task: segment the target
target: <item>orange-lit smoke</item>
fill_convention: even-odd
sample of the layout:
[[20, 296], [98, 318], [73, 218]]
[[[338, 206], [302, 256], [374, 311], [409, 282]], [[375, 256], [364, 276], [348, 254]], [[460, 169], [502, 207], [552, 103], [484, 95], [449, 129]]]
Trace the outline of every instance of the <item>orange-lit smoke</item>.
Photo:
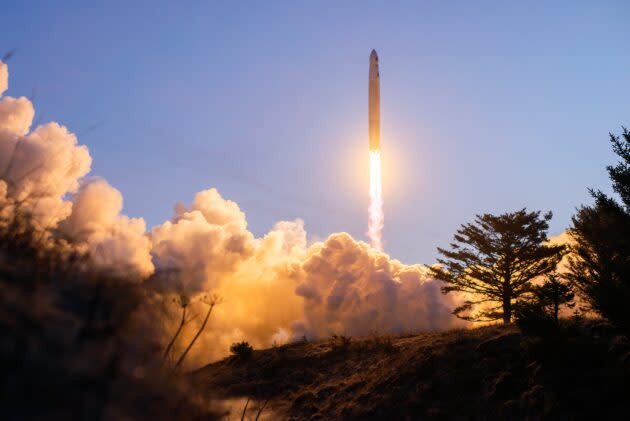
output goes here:
[[380, 151], [369, 151], [370, 171], [370, 197], [368, 227], [368, 236], [371, 246], [378, 251], [382, 251], [382, 231], [384, 224], [384, 217], [383, 206], [382, 189], [381, 160]]

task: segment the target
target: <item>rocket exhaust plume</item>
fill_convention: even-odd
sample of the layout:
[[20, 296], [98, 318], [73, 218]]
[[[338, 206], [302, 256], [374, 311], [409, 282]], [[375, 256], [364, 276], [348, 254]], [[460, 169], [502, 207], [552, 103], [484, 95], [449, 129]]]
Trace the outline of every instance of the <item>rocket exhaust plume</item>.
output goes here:
[[369, 160], [370, 182], [370, 204], [368, 210], [369, 214], [368, 219], [368, 236], [372, 247], [380, 251], [382, 250], [382, 231], [384, 224], [384, 214], [383, 210], [381, 165], [380, 146], [380, 78], [377, 52], [373, 49], [370, 55], [369, 74], [369, 85], [368, 89], [369, 93]]
[[384, 218], [381, 179], [381, 164], [380, 151], [369, 151], [370, 171], [370, 198], [368, 226], [368, 236], [372, 247], [378, 251], [382, 251], [382, 229], [384, 225]]

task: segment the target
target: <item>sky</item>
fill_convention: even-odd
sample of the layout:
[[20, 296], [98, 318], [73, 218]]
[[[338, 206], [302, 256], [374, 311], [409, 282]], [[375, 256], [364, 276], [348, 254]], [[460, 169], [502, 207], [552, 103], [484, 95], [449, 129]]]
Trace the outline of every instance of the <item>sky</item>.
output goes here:
[[608, 143], [608, 133], [630, 125], [630, 54], [630, 4], [622, 1], [493, 2], [204, 2], [88, 2], [6, 1], [1, 7], [0, 54], [17, 49], [10, 61], [10, 96], [32, 96], [39, 122], [58, 121], [77, 134], [94, 159], [92, 175], [104, 177], [124, 194], [126, 215], [144, 217], [150, 228], [171, 217], [176, 202], [190, 203], [195, 192], [215, 186], [225, 198], [236, 201], [247, 216], [250, 230], [261, 236], [279, 220], [303, 219], [311, 240], [323, 239], [333, 232], [345, 231], [359, 239], [366, 239], [368, 195], [367, 77], [370, 50], [375, 47], [380, 57], [385, 252], [406, 263], [433, 263], [437, 246], [447, 245], [456, 229], [479, 213], [513, 211], [523, 207], [554, 212], [550, 234], [559, 234], [568, 227], [576, 207], [589, 202], [588, 186], [610, 191], [605, 166], [616, 161]]

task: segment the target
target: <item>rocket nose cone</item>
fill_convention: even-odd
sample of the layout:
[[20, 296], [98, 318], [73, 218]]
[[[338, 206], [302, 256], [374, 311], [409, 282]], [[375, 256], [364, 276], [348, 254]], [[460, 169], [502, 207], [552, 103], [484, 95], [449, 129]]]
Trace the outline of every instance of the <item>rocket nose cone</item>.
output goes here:
[[375, 49], [374, 48], [371, 52], [370, 56], [370, 60], [373, 61], [377, 61], [378, 59], [378, 57]]

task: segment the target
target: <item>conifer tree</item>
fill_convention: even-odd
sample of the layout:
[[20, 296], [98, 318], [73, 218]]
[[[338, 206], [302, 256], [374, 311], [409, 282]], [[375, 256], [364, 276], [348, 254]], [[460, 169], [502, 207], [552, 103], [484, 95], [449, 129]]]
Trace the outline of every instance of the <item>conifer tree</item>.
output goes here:
[[446, 283], [442, 290], [445, 294], [453, 291], [466, 292], [469, 298], [452, 312], [457, 316], [469, 321], [484, 321], [501, 320], [505, 323], [510, 323], [512, 318], [512, 309], [514, 302], [525, 294], [532, 291], [532, 279], [552, 272], [563, 255], [564, 246], [547, 244], [548, 223], [552, 216], [551, 212], [541, 215], [540, 211], [529, 212], [524, 208], [515, 212], [501, 214], [497, 216], [490, 214], [477, 215], [474, 222], [462, 225], [454, 236], [454, 240], [450, 245], [450, 250], [438, 248], [439, 253], [443, 256], [431, 269], [432, 275]]
[[558, 322], [559, 307], [565, 305], [571, 308], [576, 304], [573, 302], [575, 295], [570, 286], [566, 283], [562, 282], [557, 274], [550, 273], [544, 283], [536, 288], [534, 292], [536, 299], [542, 308], [553, 315], [555, 321]]
[[622, 136], [610, 135], [613, 150], [621, 159], [616, 165], [607, 167], [614, 191], [622, 201], [601, 192], [590, 190], [595, 202], [592, 206], [582, 206], [572, 220], [573, 224], [569, 231], [573, 240], [569, 260], [570, 270], [568, 276], [575, 286], [577, 293], [596, 311], [630, 334], [630, 132], [624, 127]]

